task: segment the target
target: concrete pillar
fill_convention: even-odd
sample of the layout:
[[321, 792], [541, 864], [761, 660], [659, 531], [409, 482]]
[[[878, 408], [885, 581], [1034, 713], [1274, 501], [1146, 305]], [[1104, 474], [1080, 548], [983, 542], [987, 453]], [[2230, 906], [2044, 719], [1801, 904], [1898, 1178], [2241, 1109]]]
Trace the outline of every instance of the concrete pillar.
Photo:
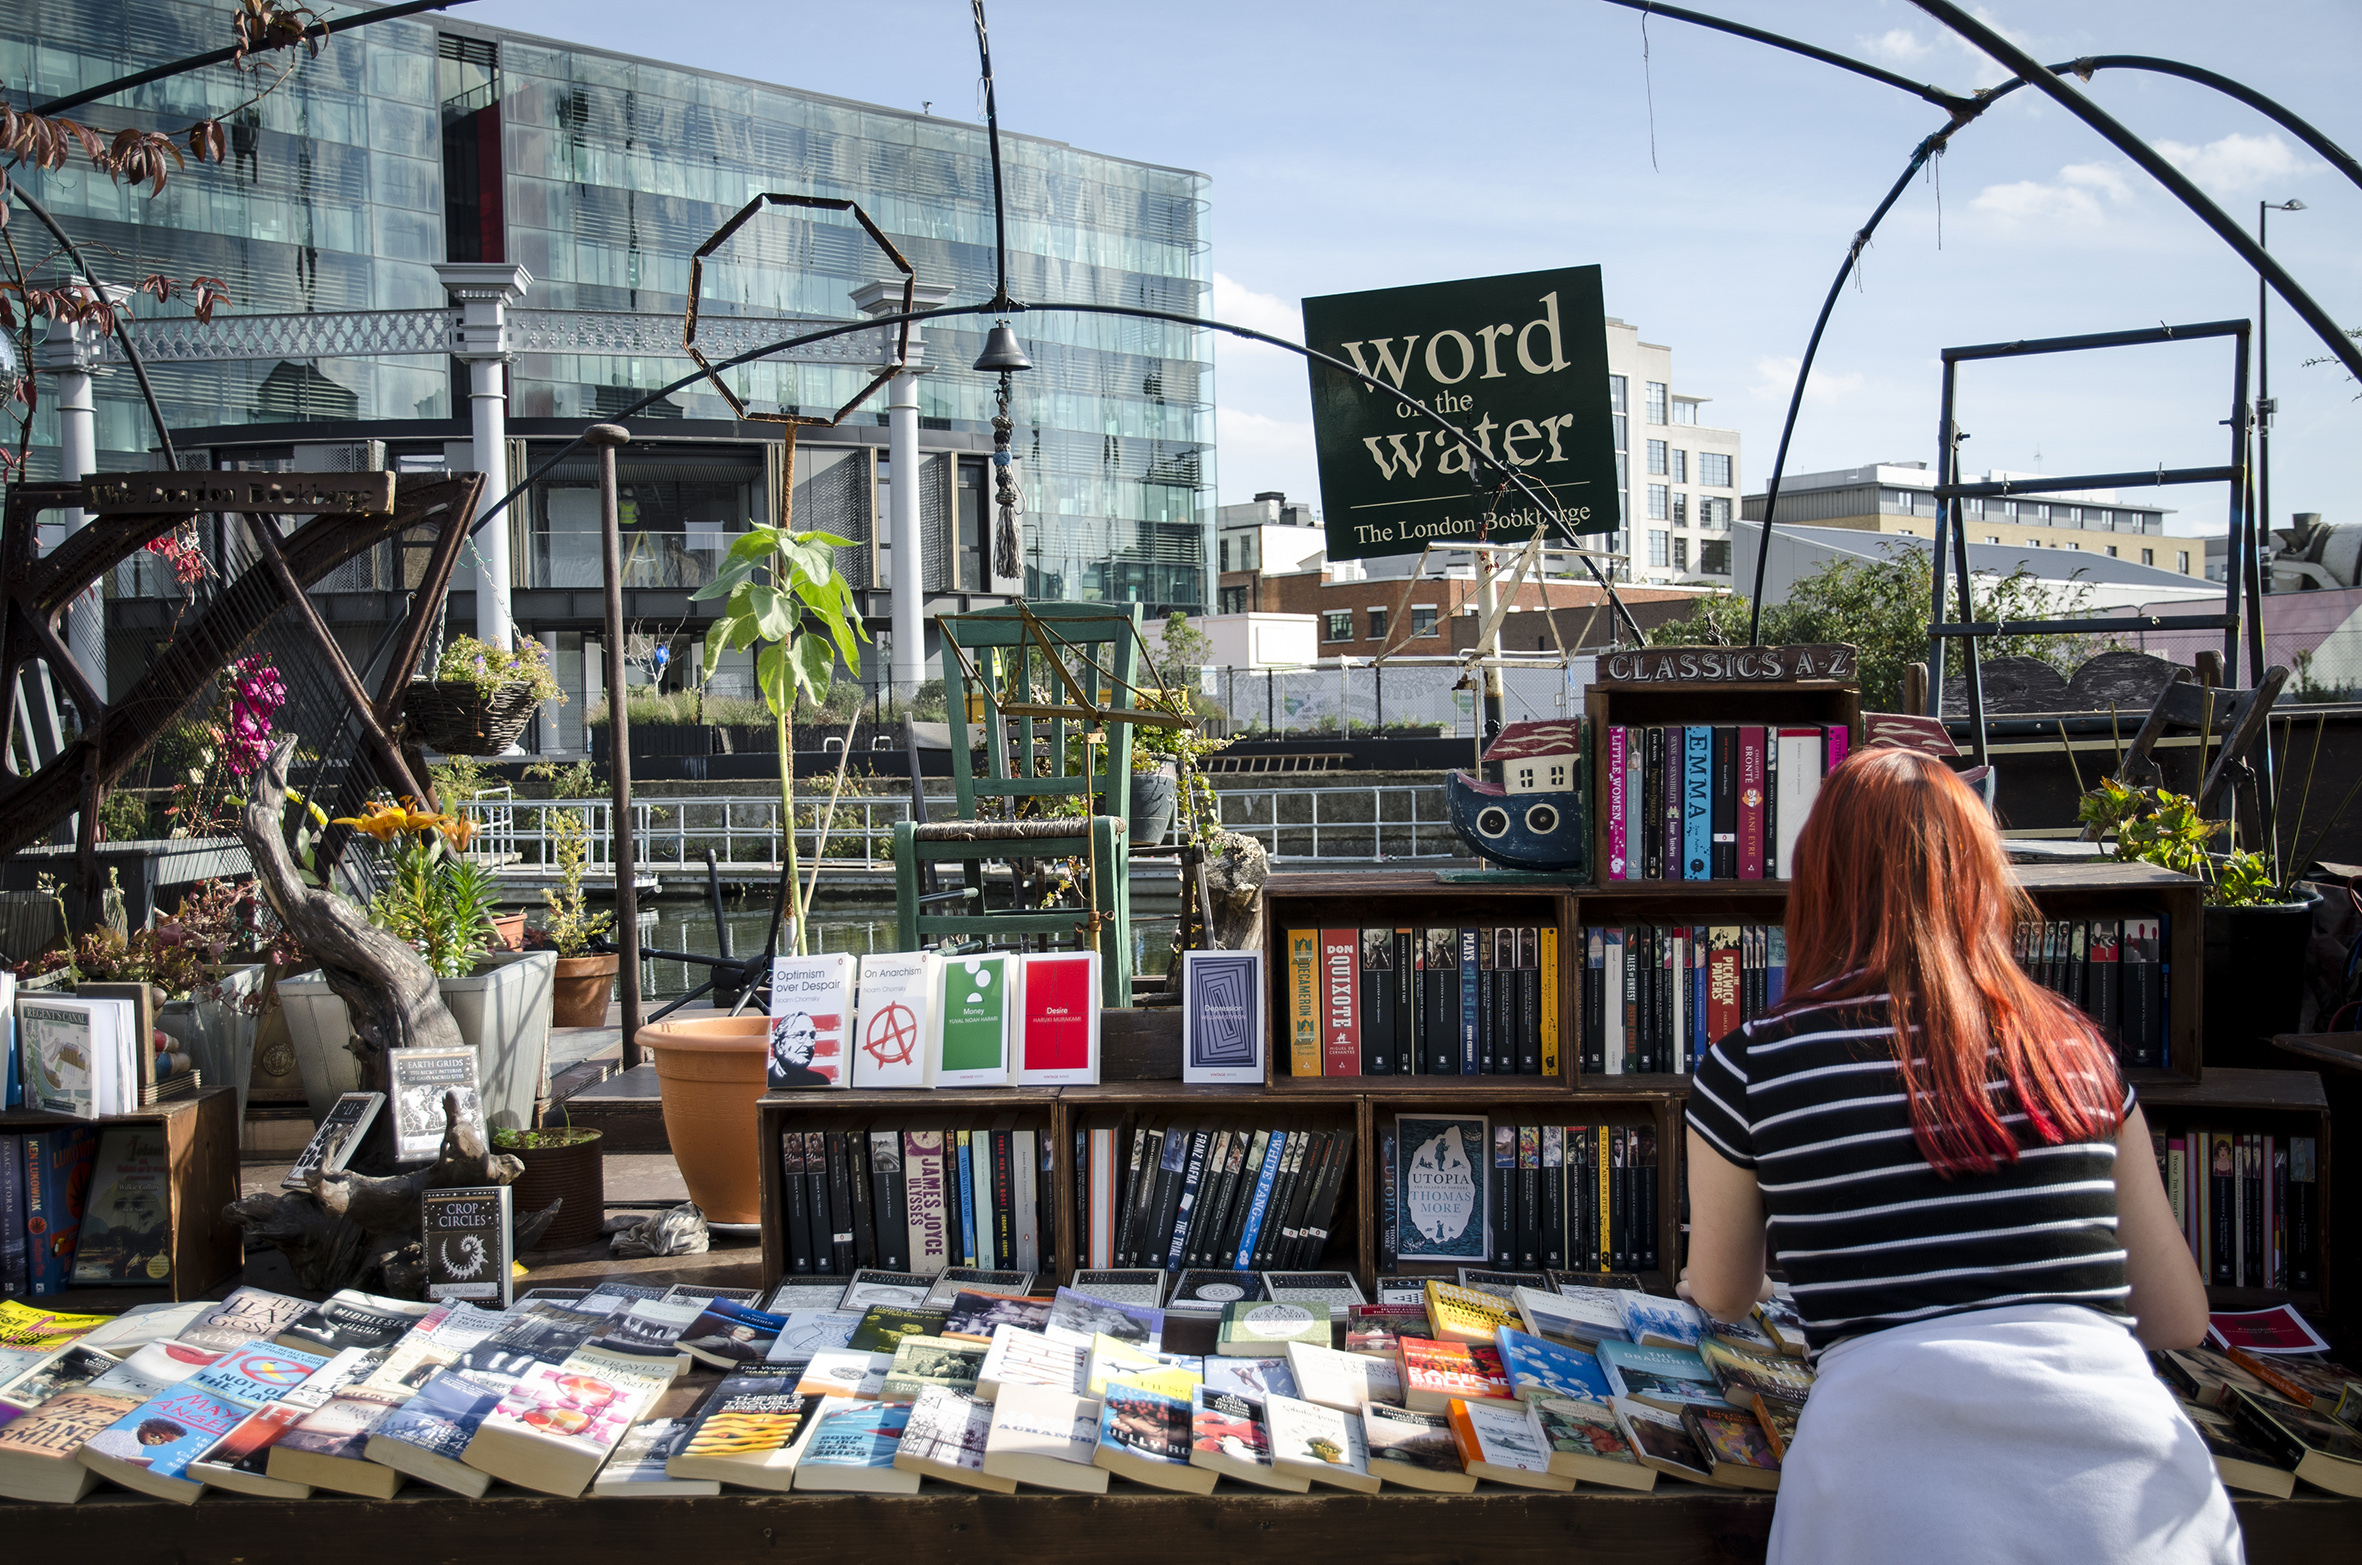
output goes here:
[[[456, 357], [468, 365], [474, 466], [486, 477], [478, 516], [499, 503], [511, 485], [506, 459], [504, 370], [510, 354], [505, 328], [505, 310], [524, 295], [533, 281], [524, 267], [495, 263], [440, 263], [435, 269], [461, 314]], [[474, 533], [476, 637], [503, 648], [514, 644], [514, 626], [510, 608], [512, 579], [508, 539], [513, 507]]]
[[[919, 477], [921, 469], [918, 423], [917, 378], [925, 370], [921, 329], [912, 325], [905, 370], [888, 383], [889, 445], [893, 476], [888, 524], [891, 553], [889, 584], [893, 626], [889, 670], [892, 693], [898, 701], [910, 699], [927, 676], [922, 541], [920, 530]], [[852, 291], [855, 306], [872, 316], [890, 316], [901, 312], [903, 283], [899, 278], [874, 281]], [[913, 308], [923, 310], [938, 307], [951, 296], [948, 288], [920, 283], [913, 290]]]

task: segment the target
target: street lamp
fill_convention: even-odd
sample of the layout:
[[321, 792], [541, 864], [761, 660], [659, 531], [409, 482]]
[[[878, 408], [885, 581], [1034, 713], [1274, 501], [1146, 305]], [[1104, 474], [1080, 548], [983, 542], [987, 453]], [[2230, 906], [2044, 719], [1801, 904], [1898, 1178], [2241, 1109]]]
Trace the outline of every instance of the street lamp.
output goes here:
[[[2268, 290], [2262, 274], [2258, 276], [2257, 346], [2258, 370], [2256, 409], [2257, 431], [2257, 532], [2252, 542], [2259, 555], [2271, 533], [2270, 480], [2270, 432], [2276, 406], [2268, 390]], [[2307, 210], [2303, 201], [2293, 198], [2281, 203], [2258, 203], [2258, 247], [2267, 249], [2266, 232], [2269, 211], [2277, 210], [2291, 213]]]

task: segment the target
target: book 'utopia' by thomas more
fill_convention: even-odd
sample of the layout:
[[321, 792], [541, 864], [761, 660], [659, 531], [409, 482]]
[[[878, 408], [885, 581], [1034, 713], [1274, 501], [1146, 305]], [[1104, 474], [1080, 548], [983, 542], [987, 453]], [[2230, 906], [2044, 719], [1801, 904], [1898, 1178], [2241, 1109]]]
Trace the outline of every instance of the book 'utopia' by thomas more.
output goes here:
[[1486, 1121], [1482, 1116], [1438, 1118], [1403, 1115], [1397, 1121], [1401, 1155], [1397, 1201], [1400, 1255], [1403, 1261], [1482, 1260], [1487, 1257], [1486, 1184], [1479, 1171], [1480, 1152], [1486, 1143]]

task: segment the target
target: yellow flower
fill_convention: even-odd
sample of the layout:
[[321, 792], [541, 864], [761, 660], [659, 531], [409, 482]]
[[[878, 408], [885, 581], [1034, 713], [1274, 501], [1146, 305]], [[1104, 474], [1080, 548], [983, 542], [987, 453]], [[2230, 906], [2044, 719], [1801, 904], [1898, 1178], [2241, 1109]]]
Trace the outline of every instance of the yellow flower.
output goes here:
[[399, 806], [373, 801], [364, 806], [365, 814], [360, 817], [336, 818], [333, 823], [346, 825], [375, 838], [382, 843], [390, 842], [394, 834], [407, 828], [410, 814]]
[[445, 816], [437, 824], [454, 852], [464, 852], [478, 828], [472, 820], [461, 817]]

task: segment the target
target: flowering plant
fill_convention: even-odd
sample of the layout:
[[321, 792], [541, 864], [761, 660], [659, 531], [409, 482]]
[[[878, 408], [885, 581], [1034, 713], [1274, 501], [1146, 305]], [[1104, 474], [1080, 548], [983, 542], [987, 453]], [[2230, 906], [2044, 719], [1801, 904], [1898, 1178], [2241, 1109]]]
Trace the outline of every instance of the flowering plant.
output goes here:
[[451, 641], [438, 659], [433, 676], [436, 681], [467, 684], [475, 688], [481, 697], [487, 699], [508, 688], [525, 687], [535, 700], [565, 700], [564, 693], [548, 666], [546, 649], [536, 640], [522, 640], [513, 652], [464, 634]]
[[160, 557], [168, 564], [185, 595], [193, 597], [193, 588], [205, 579], [209, 569], [200, 545], [192, 528], [167, 533], [145, 544], [145, 551]]
[[391, 850], [393, 877], [371, 904], [371, 921], [419, 951], [438, 978], [466, 976], [496, 937], [490, 916], [500, 890], [488, 867], [461, 857], [476, 828], [466, 819], [416, 808], [413, 800], [399, 804], [371, 802], [360, 817], [337, 818], [335, 822], [373, 837]]
[[275, 714], [286, 705], [288, 695], [284, 680], [274, 664], [259, 656], [249, 656], [230, 665], [231, 692], [228, 730], [222, 739], [225, 764], [233, 775], [240, 777], [252, 776], [267, 759]]

